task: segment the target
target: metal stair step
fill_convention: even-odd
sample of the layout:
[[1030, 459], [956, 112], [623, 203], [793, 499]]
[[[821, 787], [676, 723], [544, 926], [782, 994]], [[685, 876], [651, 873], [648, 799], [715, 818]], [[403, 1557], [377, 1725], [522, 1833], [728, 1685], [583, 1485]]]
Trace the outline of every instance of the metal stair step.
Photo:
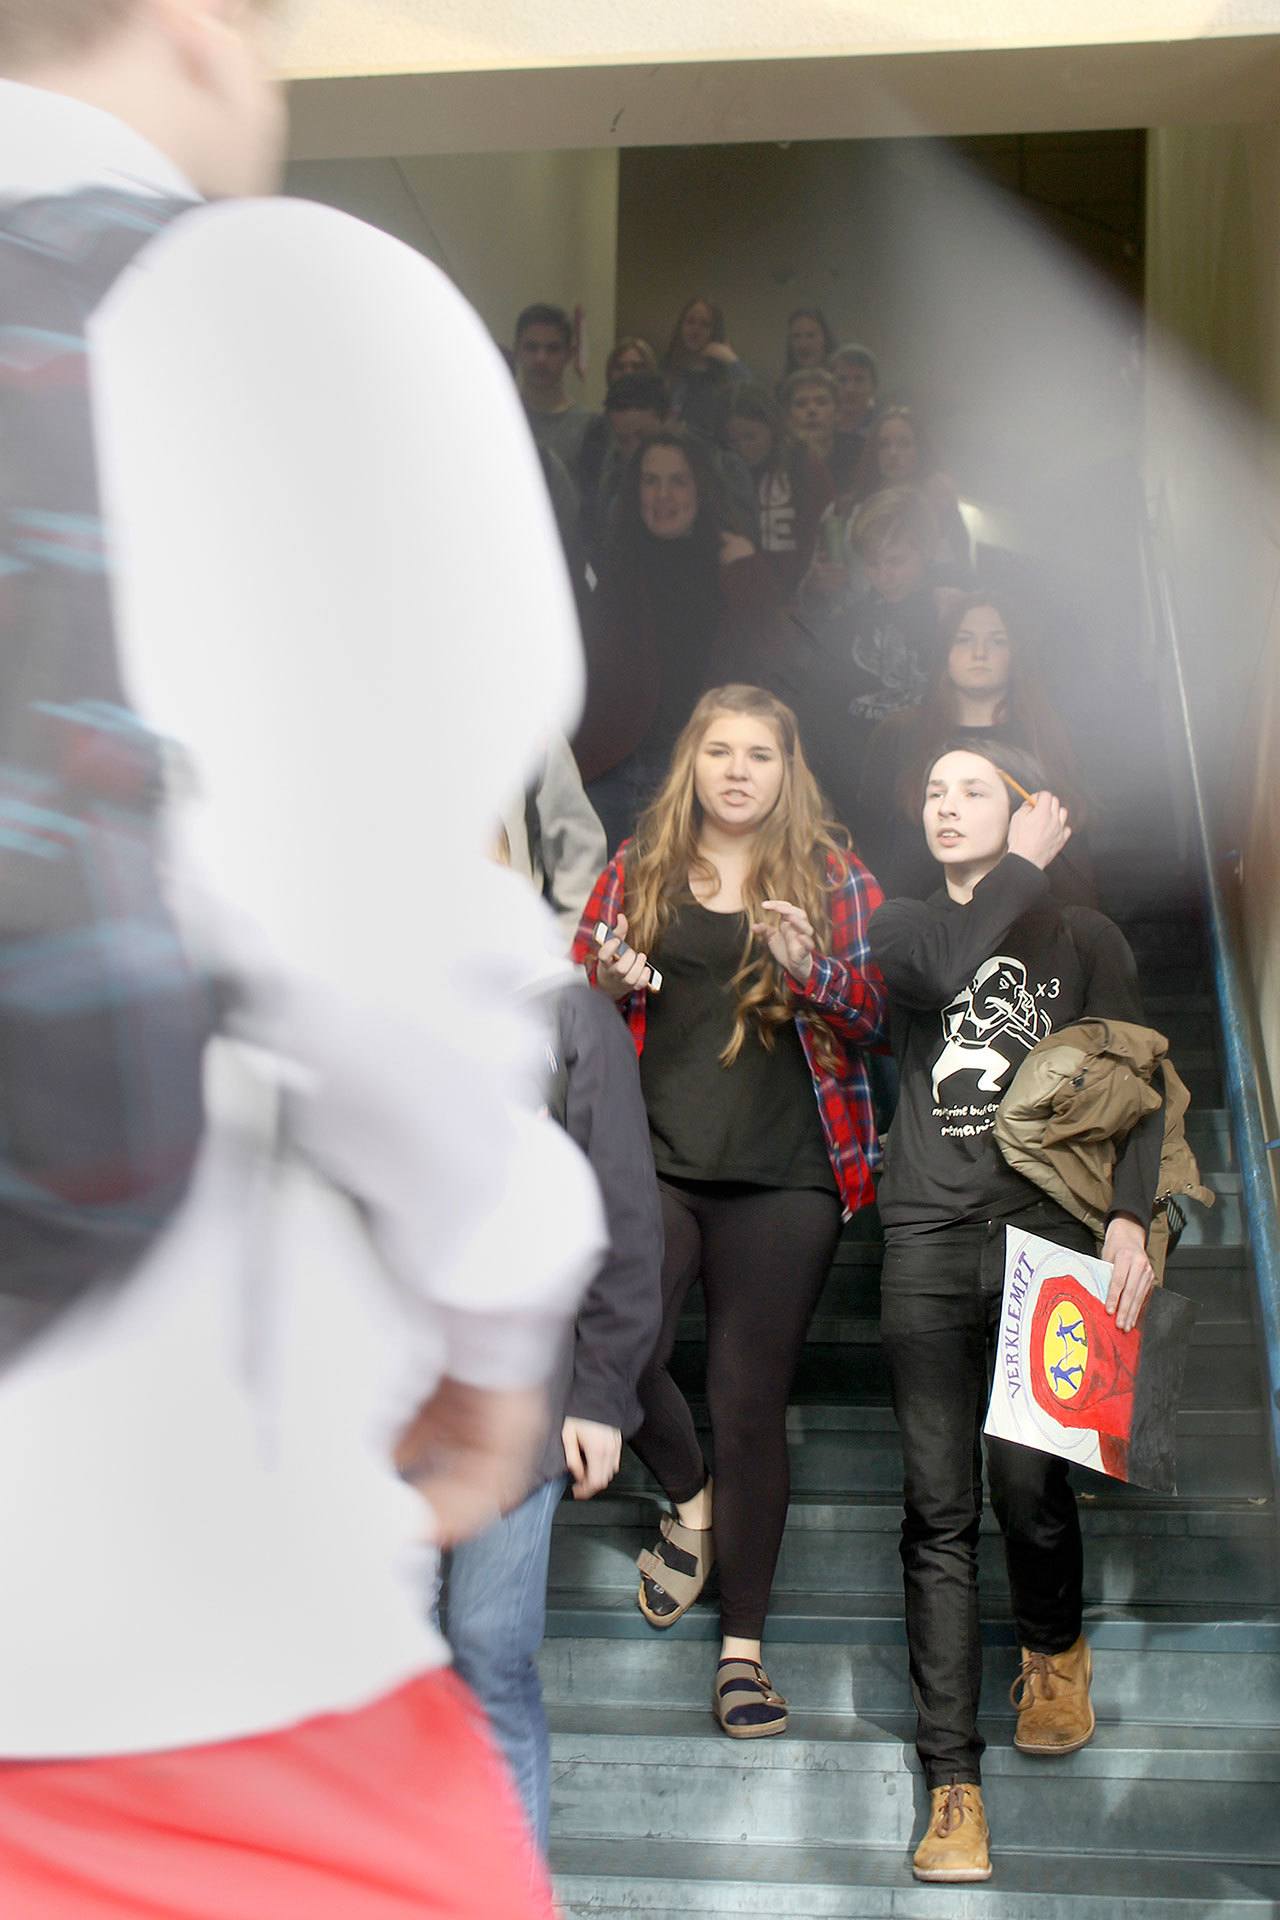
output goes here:
[[996, 1835], [994, 1879], [982, 1887], [927, 1888], [912, 1880], [907, 1846], [766, 1846], [739, 1838], [730, 1843], [552, 1839], [552, 1865], [566, 1920], [825, 1920], [1067, 1920], [1215, 1920], [1273, 1920], [1280, 1907], [1280, 1871], [1272, 1867], [1161, 1860], [1143, 1855], [1009, 1850]]
[[[1236, 1325], [1249, 1328], [1248, 1338], [1252, 1341], [1255, 1315], [1252, 1276], [1242, 1267], [1183, 1263], [1169, 1274], [1169, 1289], [1197, 1302], [1198, 1314], [1192, 1340], [1202, 1342], [1206, 1337], [1206, 1329], [1220, 1325]], [[814, 1326], [820, 1325], [824, 1316], [877, 1321], [880, 1313], [881, 1292], [879, 1267], [863, 1261], [838, 1263], [832, 1267], [819, 1300]], [[693, 1325], [692, 1315], [701, 1313], [700, 1294], [694, 1293], [687, 1318], [681, 1322], [681, 1338]]]
[[1211, 996], [1199, 994], [1150, 995], [1144, 1000], [1148, 1023], [1167, 1038], [1174, 1066], [1179, 1066], [1184, 1051], [1189, 1048], [1211, 1048], [1215, 1047], [1217, 1028], [1216, 1011]]
[[1186, 1125], [1187, 1138], [1196, 1156], [1202, 1172], [1206, 1176], [1218, 1170], [1234, 1167], [1234, 1147], [1228, 1114], [1224, 1107], [1192, 1109], [1188, 1114]]
[[[1125, 1605], [1157, 1604], [1175, 1591], [1184, 1602], [1225, 1607], [1280, 1603], [1280, 1588], [1271, 1514], [1232, 1516], [1240, 1525], [1230, 1528], [1224, 1516], [1215, 1534], [1174, 1534], [1144, 1530], [1137, 1515], [1129, 1528], [1090, 1532], [1085, 1564], [1085, 1596], [1091, 1601]], [[880, 1526], [848, 1529], [789, 1528], [783, 1538], [773, 1593], [897, 1595], [901, 1590], [898, 1513], [883, 1510]], [[633, 1593], [636, 1583], [636, 1554], [654, 1541], [653, 1517], [646, 1524], [579, 1526], [557, 1528], [552, 1547], [550, 1582], [552, 1588], [619, 1588]], [[979, 1591], [984, 1603], [1007, 1594], [1007, 1577], [1000, 1537], [990, 1534], [981, 1538], [979, 1554]]]
[[[1165, 1276], [1169, 1285], [1178, 1287], [1180, 1274], [1189, 1269], [1207, 1269], [1224, 1272], [1245, 1271], [1251, 1267], [1250, 1258], [1243, 1242], [1223, 1242], [1217, 1245], [1206, 1245], [1194, 1240], [1184, 1240], [1170, 1258]], [[883, 1261], [883, 1242], [876, 1226], [859, 1227], [861, 1216], [857, 1216], [838, 1243], [832, 1261], [832, 1269], [859, 1268], [878, 1271]]]
[[[1211, 1208], [1189, 1201], [1186, 1207], [1186, 1226], [1177, 1251], [1195, 1246], [1240, 1247], [1245, 1238], [1240, 1203], [1240, 1177], [1234, 1167], [1201, 1166], [1203, 1180], [1217, 1195], [1216, 1204]], [[883, 1232], [877, 1211], [867, 1207], [844, 1228], [837, 1251], [837, 1261], [842, 1247], [883, 1240]], [[1211, 1147], [1220, 1136], [1207, 1132], [1204, 1137]]]
[[[1229, 1652], [1251, 1656], [1280, 1651], [1280, 1610], [1273, 1605], [1197, 1606], [1171, 1598], [1167, 1604], [1138, 1606], [1086, 1604], [1086, 1627], [1094, 1650], [1142, 1651], [1155, 1644], [1168, 1651]], [[770, 1647], [811, 1643], [906, 1646], [901, 1592], [894, 1595], [779, 1594], [771, 1604], [768, 1631]], [[552, 1589], [548, 1591], [547, 1636], [653, 1641], [655, 1634], [635, 1606], [634, 1589]], [[714, 1602], [704, 1598], [675, 1627], [663, 1631], [662, 1639], [716, 1640], [720, 1629]], [[981, 1634], [987, 1646], [1012, 1647], [1014, 1634], [1006, 1595], [992, 1595], [985, 1608]]]
[[[1100, 1650], [1094, 1625], [1095, 1663], [1092, 1697], [1101, 1723], [1137, 1720], [1150, 1724], [1224, 1724], [1280, 1727], [1280, 1653], [1168, 1649], [1157, 1631], [1146, 1647]], [[615, 1706], [704, 1710], [718, 1649], [715, 1643], [651, 1629], [642, 1639], [552, 1637], [545, 1643], [539, 1662], [547, 1704], [566, 1710], [607, 1700]], [[770, 1633], [768, 1656], [772, 1675], [796, 1712], [860, 1714], [867, 1717], [912, 1711], [905, 1645], [883, 1641], [864, 1643], [775, 1640]], [[989, 1650], [984, 1665], [982, 1712], [991, 1720], [1013, 1722], [1008, 1690], [1018, 1668], [1017, 1650], [1010, 1644]]]
[[[841, 1405], [825, 1397], [812, 1404], [793, 1404], [788, 1413], [793, 1491], [800, 1494], [899, 1493], [903, 1482], [900, 1441], [888, 1405]], [[1266, 1498], [1272, 1493], [1262, 1413], [1258, 1408], [1232, 1409], [1184, 1408], [1177, 1420], [1177, 1470], [1179, 1491], [1197, 1497]], [[627, 1450], [615, 1486], [619, 1492], [652, 1485], [638, 1460]], [[1075, 1484], [1084, 1490], [1114, 1490], [1118, 1484], [1101, 1476], [1078, 1473]], [[705, 1431], [705, 1412], [695, 1405], [695, 1418]]]
[[[889, 1373], [876, 1316], [826, 1314], [820, 1307], [797, 1365], [793, 1391], [798, 1398], [823, 1394], [889, 1403]], [[1262, 1393], [1255, 1335], [1250, 1320], [1216, 1320], [1194, 1330], [1186, 1359], [1182, 1393], [1187, 1403], [1204, 1407], [1240, 1407], [1258, 1404]], [[702, 1314], [692, 1311], [681, 1320], [671, 1364], [672, 1374], [687, 1391], [696, 1392], [705, 1376], [705, 1323]]]
[[[727, 1741], [707, 1708], [696, 1712], [611, 1706], [552, 1710], [552, 1805], [559, 1836], [734, 1841], [748, 1835], [765, 1844], [908, 1845], [924, 1811], [925, 1793], [912, 1748], [913, 1716], [794, 1715], [784, 1739]], [[1002, 1848], [1036, 1848], [1068, 1823], [1073, 1847], [1083, 1854], [1121, 1850], [1140, 1832], [1144, 1850], [1167, 1856], [1280, 1865], [1280, 1826], [1274, 1815], [1280, 1780], [1280, 1757], [1273, 1728], [1101, 1725], [1089, 1746], [1050, 1765], [1016, 1753], [1003, 1723], [990, 1723], [982, 1774], [993, 1829]]]
[[[825, 1288], [810, 1326], [809, 1341], [815, 1344], [879, 1345], [879, 1288], [872, 1297], [866, 1282], [854, 1269], [854, 1277], [834, 1276]], [[1170, 1290], [1197, 1301], [1197, 1317], [1191, 1340], [1191, 1346], [1255, 1346], [1252, 1310], [1241, 1289], [1224, 1286], [1216, 1279], [1211, 1285], [1198, 1288], [1179, 1286]], [[696, 1305], [680, 1320], [678, 1341], [691, 1341], [705, 1337], [705, 1317]]]
[[[1078, 1493], [1082, 1531], [1086, 1538], [1115, 1534], [1124, 1537], [1213, 1539], [1230, 1537], [1271, 1541], [1280, 1553], [1280, 1537], [1276, 1533], [1276, 1506], [1271, 1498], [1203, 1501], [1160, 1495], [1107, 1482], [1108, 1493], [1096, 1496], [1091, 1487]], [[793, 1497], [787, 1512], [787, 1531], [823, 1534], [892, 1532], [896, 1536], [902, 1516], [901, 1503], [878, 1494], [835, 1497], [809, 1494]], [[566, 1498], [556, 1514], [556, 1527], [564, 1531], [591, 1530], [604, 1526], [653, 1525], [656, 1514], [665, 1504], [655, 1490], [616, 1491], [612, 1489], [583, 1504]], [[999, 1527], [988, 1506], [981, 1519], [981, 1534], [999, 1538]]]
[[1175, 956], [1187, 959], [1208, 959], [1208, 947], [1201, 915], [1190, 903], [1162, 909], [1159, 905], [1145, 905], [1135, 911], [1122, 904], [1117, 908], [1114, 902], [1111, 911], [1138, 960], [1140, 972], [1144, 961], [1149, 960], [1157, 967], [1162, 959]]

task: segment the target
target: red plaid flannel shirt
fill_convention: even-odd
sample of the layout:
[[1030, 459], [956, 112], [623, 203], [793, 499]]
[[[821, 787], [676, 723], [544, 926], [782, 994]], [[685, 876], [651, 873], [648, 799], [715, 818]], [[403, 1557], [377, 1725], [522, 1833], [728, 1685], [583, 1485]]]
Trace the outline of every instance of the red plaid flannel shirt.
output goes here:
[[[846, 1218], [874, 1199], [872, 1172], [879, 1164], [880, 1152], [864, 1050], [882, 1045], [887, 1038], [887, 998], [881, 975], [869, 958], [868, 925], [884, 894], [875, 879], [852, 854], [846, 863], [828, 858], [831, 953], [814, 955], [809, 980], [790, 983], [796, 1003], [796, 1022], [811, 1074], [830, 1159]], [[624, 906], [626, 841], [599, 877], [588, 900], [572, 950], [573, 960], [584, 963], [593, 983], [595, 975], [595, 926], [602, 921], [613, 927]], [[840, 1057], [834, 1074], [823, 1067], [816, 1056], [807, 1010], [821, 1014], [837, 1042]], [[639, 1055], [644, 1049], [648, 994], [641, 988], [619, 1003]]]

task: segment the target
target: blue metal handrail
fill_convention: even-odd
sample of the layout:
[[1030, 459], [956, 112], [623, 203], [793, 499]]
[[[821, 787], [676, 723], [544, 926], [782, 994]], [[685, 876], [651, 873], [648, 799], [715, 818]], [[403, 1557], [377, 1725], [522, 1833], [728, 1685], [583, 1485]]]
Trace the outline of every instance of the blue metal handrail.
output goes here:
[[1268, 1156], [1268, 1145], [1258, 1089], [1250, 994], [1236, 936], [1219, 877], [1220, 856], [1211, 833], [1171, 586], [1148, 528], [1144, 544], [1144, 558], [1153, 617], [1158, 615], [1171, 667], [1185, 741], [1196, 832], [1202, 857], [1215, 989], [1223, 1038], [1226, 1098], [1241, 1177], [1242, 1198], [1257, 1283], [1267, 1385], [1267, 1412], [1273, 1470], [1280, 1490], [1280, 1224]]

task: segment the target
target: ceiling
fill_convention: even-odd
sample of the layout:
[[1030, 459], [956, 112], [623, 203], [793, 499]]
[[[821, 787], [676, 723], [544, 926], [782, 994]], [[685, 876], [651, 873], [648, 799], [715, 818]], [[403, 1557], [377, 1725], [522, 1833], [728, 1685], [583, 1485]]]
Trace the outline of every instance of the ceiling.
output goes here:
[[[1280, 110], [1280, 33], [1226, 33], [1198, 39], [1140, 39], [1104, 45], [978, 46], [806, 56], [657, 60], [483, 67], [473, 41], [458, 28], [433, 70], [318, 73], [292, 81], [293, 153], [298, 159], [848, 138], [928, 134], [962, 135], [1247, 122], [1274, 118]], [[445, 55], [478, 63], [442, 71]], [[375, 35], [361, 43], [369, 60], [381, 44]], [[1280, 27], [1280, 0], [1267, 1]], [[896, 0], [909, 16], [917, 0]], [[290, 70], [299, 73], [298, 47]]]

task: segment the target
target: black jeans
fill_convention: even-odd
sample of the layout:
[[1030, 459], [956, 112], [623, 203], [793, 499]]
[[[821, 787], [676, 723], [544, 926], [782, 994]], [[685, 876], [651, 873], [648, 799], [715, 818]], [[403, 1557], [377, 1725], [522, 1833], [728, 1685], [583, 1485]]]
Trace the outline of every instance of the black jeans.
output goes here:
[[[1005, 1222], [956, 1225], [911, 1241], [887, 1235], [882, 1287], [882, 1335], [904, 1455], [904, 1516], [901, 1541], [911, 1682], [918, 1716], [917, 1746], [929, 1786], [979, 1781], [983, 1742], [976, 1729], [982, 1666], [976, 1557], [982, 1506], [982, 1433], [1003, 1290]], [[1053, 1655], [1070, 1647], [1081, 1633], [1083, 1557], [1077, 1511], [1064, 1460], [994, 1437], [986, 1443], [991, 1503], [1003, 1533], [1014, 1618], [1020, 1642], [1029, 1649]], [[1096, 1246], [1087, 1228], [1048, 1200], [1025, 1210], [1009, 1222], [1091, 1255]]]
[[704, 1485], [708, 1470], [687, 1401], [668, 1370], [681, 1315], [693, 1283], [701, 1277], [706, 1311], [707, 1353], [706, 1391], [714, 1454], [714, 1532], [720, 1579], [722, 1634], [750, 1639], [761, 1638], [787, 1514], [790, 1483], [785, 1414], [794, 1374], [840, 1233], [840, 1205], [833, 1193], [672, 1182], [659, 1179], [666, 1244], [663, 1267], [664, 1319], [657, 1349], [638, 1386], [645, 1422], [630, 1444], [673, 1502], [689, 1501]]

